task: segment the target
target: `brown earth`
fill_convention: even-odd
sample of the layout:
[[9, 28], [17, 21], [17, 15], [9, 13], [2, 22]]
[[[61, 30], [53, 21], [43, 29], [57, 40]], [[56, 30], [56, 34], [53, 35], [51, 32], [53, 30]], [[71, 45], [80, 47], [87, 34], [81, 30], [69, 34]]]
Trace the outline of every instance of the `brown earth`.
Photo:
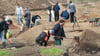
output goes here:
[[15, 12], [15, 8], [18, 3], [23, 7], [25, 8], [26, 7], [30, 8], [28, 9], [37, 10], [46, 9], [48, 6], [53, 5], [57, 2], [66, 3], [67, 3], [67, 0], [62, 0], [64, 1], [60, 0], [49, 0], [51, 1], [47, 0], [1, 0], [0, 3], [0, 15], [3, 14], [11, 14]]
[[[38, 49], [44, 48], [55, 47], [64, 49], [65, 52], [67, 48], [73, 45], [72, 43], [73, 41], [73, 37], [76, 36], [80, 36], [82, 45], [81, 46], [81, 47], [78, 47], [82, 50], [80, 51], [84, 51], [83, 49], [86, 48], [86, 50], [89, 48], [90, 48], [89, 50], [91, 51], [90, 49], [92, 48], [92, 49], [94, 48], [95, 49], [100, 45], [99, 43], [100, 35], [99, 37], [100, 31], [99, 29], [100, 27], [95, 26], [91, 26], [93, 25], [87, 22], [82, 22], [78, 23], [80, 24], [80, 29], [77, 27], [75, 27], [75, 31], [73, 31], [72, 26], [73, 25], [68, 22], [65, 24], [64, 28], [67, 38], [68, 39], [65, 39], [62, 41], [62, 45], [60, 46], [56, 46], [54, 45], [54, 41], [53, 37], [50, 38], [49, 43], [50, 43], [49, 46], [45, 47], [39, 46], [36, 45], [35, 42], [36, 37], [44, 30], [46, 29], [47, 30], [51, 29], [55, 24], [55, 22], [53, 22], [49, 23], [48, 20], [48, 15], [46, 10], [41, 10], [43, 11], [33, 11], [32, 14], [37, 14], [41, 16], [42, 17], [41, 24], [42, 25], [33, 26], [35, 27], [31, 28], [24, 32], [20, 34], [19, 35], [20, 31], [20, 26], [22, 25], [17, 25], [16, 23], [15, 16], [11, 16], [12, 19], [14, 23], [14, 28], [12, 27], [14, 29], [10, 29], [10, 30], [13, 35], [13, 37], [7, 41], [9, 42], [7, 43], [24, 43], [26, 47], [21, 48], [23, 49], [19, 48], [15, 53], [16, 56], [40, 56], [39, 50]], [[80, 18], [83, 14], [84, 15], [91, 17], [89, 18], [95, 18], [100, 17], [99, 11], [100, 13], [99, 7], [100, 9], [99, 4], [99, 2], [92, 3], [94, 2], [88, 3], [88, 2], [86, 3], [76, 3], [77, 8], [77, 12], [76, 15], [78, 19], [79, 17], [80, 19], [79, 18], [79, 22], [80, 20], [84, 21], [84, 16], [83, 18]], [[95, 54], [85, 53], [86, 54], [82, 53], [81, 55], [86, 56], [100, 56], [99, 52]], [[78, 54], [74, 53], [69, 53], [70, 56], [79, 56]], [[94, 46], [94, 47], [90, 47], [92, 46]], [[88, 48], [87, 47], [88, 46], [89, 46]], [[82, 49], [80, 48], [84, 48]], [[36, 52], [36, 55], [35, 54]]]

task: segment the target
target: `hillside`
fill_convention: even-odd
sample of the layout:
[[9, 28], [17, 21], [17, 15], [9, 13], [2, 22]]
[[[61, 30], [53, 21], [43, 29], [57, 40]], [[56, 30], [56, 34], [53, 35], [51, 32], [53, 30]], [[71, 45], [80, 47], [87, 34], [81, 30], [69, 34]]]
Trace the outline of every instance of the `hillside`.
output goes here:
[[63, 0], [0, 0], [0, 14], [4, 13], [2, 14], [7, 13], [7, 14], [10, 13], [14, 13], [16, 5], [17, 5], [17, 2], [20, 3], [21, 6], [24, 7], [28, 7], [30, 9], [36, 10], [40, 9], [44, 9], [48, 7], [48, 6], [56, 3], [57, 2], [66, 3], [68, 1], [66, 0], [61, 1]]

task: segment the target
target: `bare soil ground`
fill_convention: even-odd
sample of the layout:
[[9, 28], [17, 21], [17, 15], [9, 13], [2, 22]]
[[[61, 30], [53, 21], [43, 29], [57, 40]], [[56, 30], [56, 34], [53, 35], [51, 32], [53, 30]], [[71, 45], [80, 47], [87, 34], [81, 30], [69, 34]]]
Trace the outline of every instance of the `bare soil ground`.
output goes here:
[[[99, 46], [100, 46], [99, 42], [100, 36], [100, 31], [99, 29], [100, 27], [94, 26], [91, 24], [87, 22], [81, 22], [79, 23], [80, 27], [80, 29], [77, 27], [75, 27], [75, 31], [73, 31], [72, 24], [68, 22], [67, 21], [64, 27], [65, 32], [67, 37], [67, 39], [62, 40], [62, 45], [60, 46], [55, 46], [53, 37], [50, 38], [49, 43], [47, 47], [39, 46], [35, 44], [35, 40], [38, 35], [44, 30], [48, 30], [52, 28], [56, 23], [54, 21], [52, 22], [48, 22], [48, 16], [47, 11], [43, 10], [41, 11], [36, 11], [32, 12], [33, 16], [34, 14], [37, 15], [37, 14], [40, 15], [42, 17], [41, 24], [42, 25], [38, 25], [31, 28], [24, 32], [20, 33], [20, 26], [22, 25], [18, 25], [16, 24], [16, 20], [15, 16], [11, 16], [12, 19], [14, 24], [13, 25], [10, 30], [13, 36], [11, 39], [7, 40], [8, 43], [24, 43], [25, 45], [25, 47], [17, 49], [15, 52], [15, 55], [18, 56], [41, 56], [39, 52], [39, 49], [44, 48], [50, 48], [55, 47], [64, 49], [66, 51], [67, 48], [73, 45], [73, 43], [72, 45], [73, 39], [71, 39], [75, 36], [80, 36], [82, 45], [83, 46], [79, 48], [83, 48], [86, 44], [85, 45], [82, 43], [90, 43], [97, 44], [98, 47]], [[89, 17], [90, 18], [95, 18], [100, 17], [99, 11], [100, 12], [99, 2], [93, 2], [95, 3], [90, 2], [92, 3], [85, 3], [87, 4], [83, 3], [79, 4], [78, 3], [76, 4], [77, 10], [76, 17], [81, 19], [77, 20], [80, 21], [80, 20], [85, 21], [83, 20], [88, 18], [86, 17], [82, 17], [80, 16], [85, 15]], [[98, 52], [98, 53], [94, 54], [90, 54], [90, 53], [88, 54], [84, 53], [86, 54], [82, 54], [80, 55], [87, 56], [100, 56], [99, 51]], [[75, 53], [72, 53], [68, 56], [79, 56], [79, 55]], [[92, 46], [92, 45], [91, 44], [88, 48], [91, 46]], [[96, 46], [97, 45], [93, 45], [94, 46]]]

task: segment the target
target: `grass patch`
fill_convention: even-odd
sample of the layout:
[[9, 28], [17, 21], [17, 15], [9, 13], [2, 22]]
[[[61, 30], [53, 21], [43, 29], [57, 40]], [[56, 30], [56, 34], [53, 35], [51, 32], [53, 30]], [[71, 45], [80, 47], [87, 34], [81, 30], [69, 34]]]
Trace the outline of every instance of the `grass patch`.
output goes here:
[[4, 50], [0, 50], [0, 56], [14, 56], [14, 54], [8, 53], [8, 52]]
[[63, 50], [58, 48], [50, 48], [46, 49], [40, 49], [40, 53], [44, 56], [57, 56], [63, 53]]

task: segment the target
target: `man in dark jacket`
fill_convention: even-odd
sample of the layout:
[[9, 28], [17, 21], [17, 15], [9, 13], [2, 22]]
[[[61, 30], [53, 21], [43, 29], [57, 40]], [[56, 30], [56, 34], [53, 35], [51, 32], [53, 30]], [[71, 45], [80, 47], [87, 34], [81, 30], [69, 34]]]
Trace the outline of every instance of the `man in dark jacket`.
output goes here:
[[56, 5], [55, 4], [53, 8], [55, 15], [55, 21], [58, 21], [59, 19], [59, 12], [60, 8], [57, 2]]
[[52, 30], [54, 31], [53, 35], [56, 36], [54, 38], [56, 46], [57, 45], [61, 45], [61, 40], [64, 38], [62, 37], [66, 37], [65, 34], [63, 27], [63, 26], [65, 22], [64, 20], [60, 20], [59, 23], [58, 23], [54, 26]]
[[6, 32], [9, 28], [9, 25], [13, 24], [12, 23], [12, 21], [10, 20], [6, 20], [8, 21], [1, 21], [0, 24], [0, 37], [2, 41], [3, 46], [5, 49], [6, 45], [6, 41], [4, 37], [6, 33]]
[[31, 15], [30, 11], [27, 9], [25, 11], [25, 16], [24, 14], [25, 20], [25, 25], [28, 29], [30, 27], [30, 23]]

